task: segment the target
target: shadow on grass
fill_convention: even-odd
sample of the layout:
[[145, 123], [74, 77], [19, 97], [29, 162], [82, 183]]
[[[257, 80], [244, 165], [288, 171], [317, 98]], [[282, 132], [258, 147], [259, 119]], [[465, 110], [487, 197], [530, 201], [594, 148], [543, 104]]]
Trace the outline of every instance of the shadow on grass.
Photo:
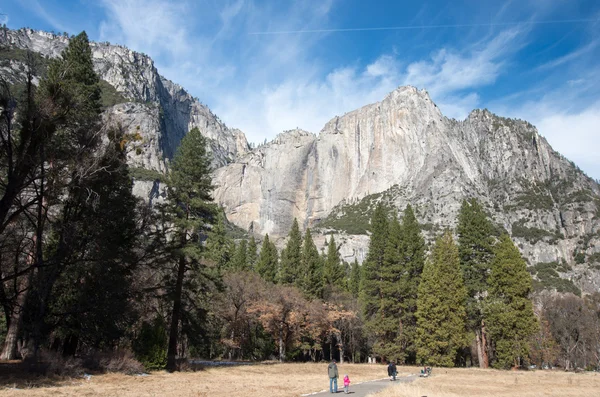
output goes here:
[[[73, 377], [57, 376], [56, 375], [50, 376], [46, 375], [48, 364], [40, 363], [33, 364], [24, 362], [20, 360], [14, 360], [10, 361], [0, 361], [0, 388], [5, 388], [26, 389], [38, 387], [53, 387], [62, 385], [68, 380]], [[82, 382], [85, 379], [81, 378]]]

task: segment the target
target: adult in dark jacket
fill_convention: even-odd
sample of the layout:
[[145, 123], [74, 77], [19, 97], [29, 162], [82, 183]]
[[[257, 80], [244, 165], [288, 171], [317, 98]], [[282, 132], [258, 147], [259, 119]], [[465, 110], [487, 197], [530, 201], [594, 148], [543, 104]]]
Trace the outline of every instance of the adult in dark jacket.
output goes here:
[[328, 365], [328, 374], [330, 381], [330, 393], [337, 393], [337, 378], [339, 377], [337, 365], [335, 360], [331, 360], [333, 361]]
[[387, 368], [388, 374], [389, 378], [390, 376], [390, 381], [396, 381], [397, 369], [395, 362], [394, 361], [390, 361]]

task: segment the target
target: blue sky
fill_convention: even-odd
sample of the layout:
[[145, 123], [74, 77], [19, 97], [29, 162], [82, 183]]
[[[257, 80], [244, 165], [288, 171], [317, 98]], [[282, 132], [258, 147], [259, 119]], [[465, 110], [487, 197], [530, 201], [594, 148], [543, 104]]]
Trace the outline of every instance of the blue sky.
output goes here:
[[206, 104], [228, 125], [242, 129], [251, 141], [260, 142], [284, 130], [299, 127], [317, 133], [328, 119], [380, 99], [398, 86], [408, 84], [427, 89], [446, 116], [462, 119], [474, 108], [487, 108], [500, 115], [525, 119], [533, 123], [558, 151], [574, 161], [593, 178], [600, 179], [600, 5], [597, 0], [438, 1], [312, 0], [299, 1], [219, 0], [72, 0], [16, 0], [0, 3], [0, 18], [11, 28], [27, 27], [73, 33], [85, 30], [93, 40], [122, 44], [152, 56], [160, 73], [180, 84]]

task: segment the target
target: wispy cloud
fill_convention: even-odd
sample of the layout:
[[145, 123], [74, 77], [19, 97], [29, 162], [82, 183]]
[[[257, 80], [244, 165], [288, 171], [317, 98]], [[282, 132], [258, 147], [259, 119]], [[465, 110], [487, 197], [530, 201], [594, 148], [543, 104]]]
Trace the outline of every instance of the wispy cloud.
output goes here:
[[583, 56], [590, 53], [598, 47], [600, 43], [600, 39], [594, 39], [585, 45], [574, 50], [563, 56], [541, 65], [538, 68], [538, 70], [551, 69], [573, 61], [577, 60]]
[[101, 0], [108, 14], [106, 19], [100, 24], [100, 32], [101, 40], [108, 40], [126, 45], [138, 51], [142, 51], [158, 57], [165, 55], [173, 56], [186, 54], [192, 50], [189, 40], [191, 36], [186, 27], [188, 22], [186, 16], [187, 3], [183, 1], [135, 0]]
[[20, 0], [21, 5], [26, 9], [32, 11], [39, 17], [45, 21], [55, 29], [61, 32], [72, 32], [69, 26], [65, 24], [46, 10], [37, 0]]

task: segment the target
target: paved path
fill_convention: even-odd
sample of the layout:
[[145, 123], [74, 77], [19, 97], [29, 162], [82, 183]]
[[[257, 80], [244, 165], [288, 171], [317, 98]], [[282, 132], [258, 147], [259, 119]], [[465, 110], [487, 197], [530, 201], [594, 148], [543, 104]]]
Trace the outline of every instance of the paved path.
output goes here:
[[[390, 381], [388, 378], [356, 384], [350, 384], [350, 391], [349, 395], [353, 397], [364, 397], [372, 394], [392, 385], [399, 383], [406, 383], [411, 382], [417, 378], [417, 374], [404, 377], [400, 377], [394, 382]], [[311, 394], [303, 394], [303, 396], [321, 396], [332, 395], [328, 390], [323, 391]], [[343, 388], [343, 379], [338, 379], [338, 395], [344, 395]], [[342, 385], [340, 389], [340, 380]]]

